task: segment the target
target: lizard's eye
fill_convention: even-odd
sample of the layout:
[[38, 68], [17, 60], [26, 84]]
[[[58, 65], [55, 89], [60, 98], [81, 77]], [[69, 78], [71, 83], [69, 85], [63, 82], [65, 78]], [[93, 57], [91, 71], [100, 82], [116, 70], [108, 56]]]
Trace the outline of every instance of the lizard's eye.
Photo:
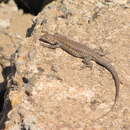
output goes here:
[[58, 43], [59, 42], [54, 42], [54, 45], [57, 45]]

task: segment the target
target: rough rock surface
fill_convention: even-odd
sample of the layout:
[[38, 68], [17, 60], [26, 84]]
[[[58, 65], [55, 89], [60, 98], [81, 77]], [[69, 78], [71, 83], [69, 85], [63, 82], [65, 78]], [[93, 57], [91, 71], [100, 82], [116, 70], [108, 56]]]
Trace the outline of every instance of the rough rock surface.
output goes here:
[[[17, 88], [10, 90], [9, 97], [12, 107], [11, 111], [8, 114], [8, 119], [5, 123], [5, 130], [19, 130], [24, 129], [29, 130], [105, 130], [109, 129], [118, 130], [130, 130], [130, 93], [130, 68], [129, 70], [130, 64], [130, 10], [127, 6], [127, 1], [118, 2], [116, 1], [82, 0], [78, 1], [70, 0], [57, 0], [47, 5], [39, 15], [34, 18], [32, 28], [28, 29], [28, 33], [27, 36], [31, 35], [31, 37], [19, 39], [14, 39], [19, 41], [14, 43], [14, 51], [12, 48], [11, 55], [17, 48], [17, 55], [15, 58], [15, 62], [17, 70], [14, 80], [17, 84]], [[81, 59], [74, 58], [62, 50], [60, 49], [53, 50], [40, 46], [40, 43], [38, 39], [45, 31], [52, 34], [59, 33], [73, 40], [89, 46], [92, 48], [100, 48], [100, 47], [109, 52], [106, 57], [117, 70], [121, 82], [120, 89], [120, 97], [117, 105], [114, 110], [104, 117], [98, 118], [110, 110], [114, 100], [115, 88], [111, 74], [102, 67], [94, 63], [92, 70], [88, 68], [82, 68], [82, 64]], [[24, 14], [20, 13], [20, 18]]]

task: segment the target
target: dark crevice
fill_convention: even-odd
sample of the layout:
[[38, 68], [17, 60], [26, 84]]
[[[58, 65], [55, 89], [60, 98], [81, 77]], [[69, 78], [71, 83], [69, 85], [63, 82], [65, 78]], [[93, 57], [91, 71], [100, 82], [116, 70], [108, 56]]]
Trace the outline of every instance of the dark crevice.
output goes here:
[[2, 2], [7, 3], [10, 1], [8, 0], [0, 0], [0, 4]]
[[21, 122], [20, 120], [21, 127], [20, 130], [31, 130], [30, 127], [31, 126], [29, 126], [24, 123], [24, 117], [20, 112], [19, 114]]
[[25, 84], [29, 83], [29, 80], [25, 77], [22, 78], [22, 79]]
[[10, 102], [9, 98], [6, 97], [8, 95], [6, 95], [4, 101], [3, 109], [0, 113], [0, 130], [3, 130], [5, 127], [5, 123], [8, 119], [7, 115], [8, 115], [9, 112], [12, 108], [11, 102]]
[[29, 13], [36, 16], [42, 9], [43, 8], [45, 8], [43, 7], [54, 0], [14, 0], [16, 4], [19, 9], [23, 9], [24, 13]]
[[11, 64], [10, 66], [2, 67], [2, 75], [4, 79], [4, 81], [0, 83], [0, 130], [4, 129], [5, 125], [4, 123], [8, 120], [7, 116], [8, 112], [12, 109], [11, 103], [9, 98], [8, 95], [10, 91], [10, 89], [14, 82], [12, 77], [14, 76], [16, 72], [16, 68], [15, 64]]
[[[22, 9], [24, 12], [25, 13], [29, 13], [35, 16], [48, 4], [53, 1], [55, 0], [14, 0], [14, 1], [16, 4], [18, 8], [18, 9]], [[0, 4], [2, 2], [7, 3], [11, 0], [0, 0]]]
[[6, 82], [2, 82], [1, 84], [0, 82], [0, 113], [2, 111], [4, 102], [4, 95], [6, 91], [6, 87], [7, 83]]
[[36, 25], [36, 23], [34, 23], [31, 25], [32, 26], [28, 28], [26, 33], [26, 37], [30, 37], [32, 34]]
[[14, 63], [13, 65], [5, 67], [4, 69], [3, 67], [2, 75], [5, 81], [8, 79], [6, 78], [10, 79], [14, 74], [15, 76], [16, 71], [16, 67]]

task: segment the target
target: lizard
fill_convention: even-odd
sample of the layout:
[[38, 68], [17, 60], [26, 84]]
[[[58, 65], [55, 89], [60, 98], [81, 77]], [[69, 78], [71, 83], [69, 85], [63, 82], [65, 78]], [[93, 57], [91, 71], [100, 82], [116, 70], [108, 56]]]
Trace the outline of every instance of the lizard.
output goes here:
[[[120, 81], [117, 73], [114, 67], [114, 66], [111, 65], [109, 61], [102, 57], [104, 55], [101, 55], [94, 50], [87, 46], [78, 42], [72, 40], [60, 34], [50, 34], [46, 32], [38, 39], [42, 42], [40, 42], [41, 46], [44, 46], [53, 49], [60, 48], [62, 49], [71, 55], [78, 58], [81, 58], [83, 63], [90, 67], [92, 66], [91, 60], [95, 61], [98, 64], [102, 66], [108, 70], [111, 73], [114, 80], [115, 86], [115, 91], [116, 89], [114, 102], [113, 104], [110, 111], [113, 109], [116, 104], [119, 97], [119, 91]], [[104, 115], [106, 115], [105, 113]]]

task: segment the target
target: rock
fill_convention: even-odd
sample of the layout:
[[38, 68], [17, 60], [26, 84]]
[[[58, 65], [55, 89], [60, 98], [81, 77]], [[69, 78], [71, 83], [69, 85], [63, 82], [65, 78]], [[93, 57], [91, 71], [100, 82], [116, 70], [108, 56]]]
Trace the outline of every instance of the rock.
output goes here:
[[4, 20], [0, 19], [0, 28], [5, 29], [9, 28], [10, 26], [10, 20], [8, 19]]
[[[10, 89], [8, 96], [13, 107], [7, 115], [8, 119], [5, 123], [5, 129], [8, 130], [21, 129], [42, 130], [46, 129], [47, 130], [53, 129], [54, 130], [64, 129], [71, 130], [97, 130], [114, 129], [116, 130], [124, 128], [129, 129], [129, 124], [130, 120], [129, 117], [130, 113], [129, 111], [130, 105], [129, 101], [130, 97], [129, 91], [130, 81], [129, 77], [130, 73], [128, 58], [128, 54], [130, 46], [129, 29], [129, 10], [126, 10], [117, 3], [109, 4], [102, 3], [97, 0], [86, 1], [82, 0], [79, 1], [69, 0], [64, 1], [59, 0], [49, 3], [51, 4], [46, 5], [42, 12], [33, 20], [30, 37], [23, 38], [18, 47], [15, 59], [15, 62], [17, 70], [16, 75], [12, 78], [17, 84], [15, 89]], [[118, 71], [122, 84], [121, 96], [115, 109], [105, 116], [99, 119], [97, 119], [110, 110], [114, 100], [115, 88], [112, 76], [103, 68], [95, 63], [93, 69], [91, 70], [87, 68], [81, 70], [82, 60], [71, 56], [59, 48], [55, 50], [49, 49], [40, 45], [39, 38], [45, 31], [52, 34], [59, 33], [75, 41], [88, 45], [102, 47], [111, 52], [105, 59], [110, 59], [112, 63]], [[124, 115], [122, 112], [126, 110]]]

